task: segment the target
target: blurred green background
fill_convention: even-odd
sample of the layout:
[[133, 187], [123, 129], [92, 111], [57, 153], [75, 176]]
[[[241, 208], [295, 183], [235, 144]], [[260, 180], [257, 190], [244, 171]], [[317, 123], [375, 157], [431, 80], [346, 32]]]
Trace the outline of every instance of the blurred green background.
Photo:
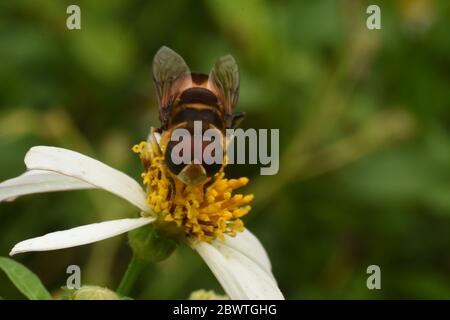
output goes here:
[[[167, 45], [182, 55], [193, 70], [207, 73], [218, 57], [231, 52], [237, 59], [241, 73], [241, 92], [237, 110], [249, 113], [241, 127], [280, 128], [281, 159], [279, 175], [259, 176], [259, 166], [233, 166], [228, 168], [228, 176], [250, 175], [251, 179], [246, 191], [255, 193], [254, 209], [245, 219], [248, 227], [262, 240], [272, 260], [274, 273], [285, 296], [290, 299], [337, 298], [450, 298], [450, 79], [449, 2], [425, 0], [384, 1], [325, 0], [321, 1], [229, 1], [225, 0], [175, 1], [30, 1], [1, 1], [0, 13], [0, 181], [24, 172], [23, 156], [33, 145], [53, 145], [77, 150], [107, 163], [139, 179], [142, 164], [129, 148], [146, 137], [150, 126], [159, 124], [150, 71], [153, 56], [160, 46]], [[0, 203], [0, 255], [6, 256], [16, 242], [53, 231], [105, 220], [131, 216], [137, 212], [131, 205], [103, 191], [77, 191], [26, 196], [11, 203]], [[76, 264], [82, 267], [82, 283], [116, 287], [131, 255], [124, 235], [95, 244], [51, 252], [22, 254], [14, 258], [32, 269], [54, 293], [66, 283], [66, 266]], [[188, 247], [182, 246], [169, 259], [146, 270], [131, 295], [140, 299], [187, 298], [192, 291], [202, 288], [223, 291], [199, 256]], [[81, 6], [82, 30], [69, 31], [66, 27], [66, 8], [70, 3]], [[382, 30], [366, 30], [366, 8], [370, 3], [381, 6]], [[366, 268], [373, 263], [382, 267], [381, 290], [368, 291]], [[23, 298], [1, 272], [0, 277], [0, 297]]]

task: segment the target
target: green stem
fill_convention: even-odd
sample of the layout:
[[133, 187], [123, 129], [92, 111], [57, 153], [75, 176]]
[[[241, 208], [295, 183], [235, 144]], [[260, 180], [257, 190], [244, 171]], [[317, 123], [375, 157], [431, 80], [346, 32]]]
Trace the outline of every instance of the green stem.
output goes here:
[[134, 255], [133, 256], [129, 264], [125, 273], [122, 278], [120, 283], [117, 289], [117, 293], [118, 293], [123, 296], [128, 296], [132, 288], [144, 266], [144, 262], [140, 260]]

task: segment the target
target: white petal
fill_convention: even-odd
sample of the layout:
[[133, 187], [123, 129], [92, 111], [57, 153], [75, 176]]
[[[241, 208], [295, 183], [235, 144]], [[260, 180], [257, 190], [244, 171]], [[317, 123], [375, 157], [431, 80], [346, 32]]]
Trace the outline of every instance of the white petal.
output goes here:
[[14, 246], [10, 253], [12, 255], [19, 253], [34, 251], [45, 251], [73, 247], [91, 243], [113, 237], [153, 222], [156, 218], [144, 217], [139, 218], [114, 220], [86, 225], [67, 230], [50, 233], [43, 236], [30, 239], [20, 242]]
[[260, 263], [255, 262], [255, 256], [252, 252], [252, 247], [245, 245], [239, 245], [233, 244], [233, 246], [240, 248], [247, 247], [249, 250], [246, 254], [232, 247], [228, 246], [226, 241], [215, 240], [211, 244], [204, 242], [193, 243], [192, 245], [204, 260], [223, 287], [225, 291], [231, 299], [245, 300], [274, 299], [284, 299], [284, 298], [271, 272], [262, 267]]
[[54, 171], [84, 181], [97, 187], [108, 191], [127, 200], [145, 212], [152, 212], [146, 201], [146, 196], [141, 186], [133, 179], [127, 175], [101, 162], [89, 157], [73, 151], [61, 148], [41, 146], [30, 148], [25, 157], [25, 163], [28, 169], [37, 169]]
[[11, 201], [20, 196], [37, 193], [68, 190], [87, 189], [95, 188], [96, 187], [83, 181], [51, 171], [39, 170], [30, 170], [19, 176], [0, 183], [0, 202], [5, 201]]
[[240, 252], [248, 257], [258, 264], [263, 268], [266, 272], [271, 273], [272, 270], [270, 261], [266, 251], [256, 236], [247, 229], [242, 232], [238, 232], [235, 237], [226, 236], [225, 243], [227, 246], [232, 248]]

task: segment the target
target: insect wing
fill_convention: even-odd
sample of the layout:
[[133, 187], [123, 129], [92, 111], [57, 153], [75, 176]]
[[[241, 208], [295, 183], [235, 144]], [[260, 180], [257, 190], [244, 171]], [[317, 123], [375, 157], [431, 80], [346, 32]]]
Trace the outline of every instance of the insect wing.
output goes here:
[[224, 105], [224, 109], [226, 117], [231, 117], [233, 112], [233, 108], [237, 102], [239, 94], [239, 71], [238, 66], [234, 58], [230, 55], [226, 55], [218, 60], [215, 64], [210, 74], [209, 78], [218, 89], [219, 93], [218, 94], [220, 99]]
[[166, 125], [172, 104], [177, 92], [176, 88], [174, 88], [175, 82], [183, 76], [191, 73], [190, 72], [189, 68], [183, 58], [174, 51], [167, 47], [164, 46], [159, 49], [154, 58], [153, 63], [153, 78], [158, 100], [160, 112], [160, 115], [163, 126]]

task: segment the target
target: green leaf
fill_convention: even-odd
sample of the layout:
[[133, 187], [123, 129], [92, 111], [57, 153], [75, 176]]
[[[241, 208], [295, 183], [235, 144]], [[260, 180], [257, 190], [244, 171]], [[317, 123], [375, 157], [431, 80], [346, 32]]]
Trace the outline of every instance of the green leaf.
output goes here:
[[4, 257], [0, 257], [0, 269], [2, 269], [20, 292], [24, 294], [28, 298], [31, 300], [51, 300], [52, 298], [50, 294], [36, 275], [23, 265], [11, 259]]

